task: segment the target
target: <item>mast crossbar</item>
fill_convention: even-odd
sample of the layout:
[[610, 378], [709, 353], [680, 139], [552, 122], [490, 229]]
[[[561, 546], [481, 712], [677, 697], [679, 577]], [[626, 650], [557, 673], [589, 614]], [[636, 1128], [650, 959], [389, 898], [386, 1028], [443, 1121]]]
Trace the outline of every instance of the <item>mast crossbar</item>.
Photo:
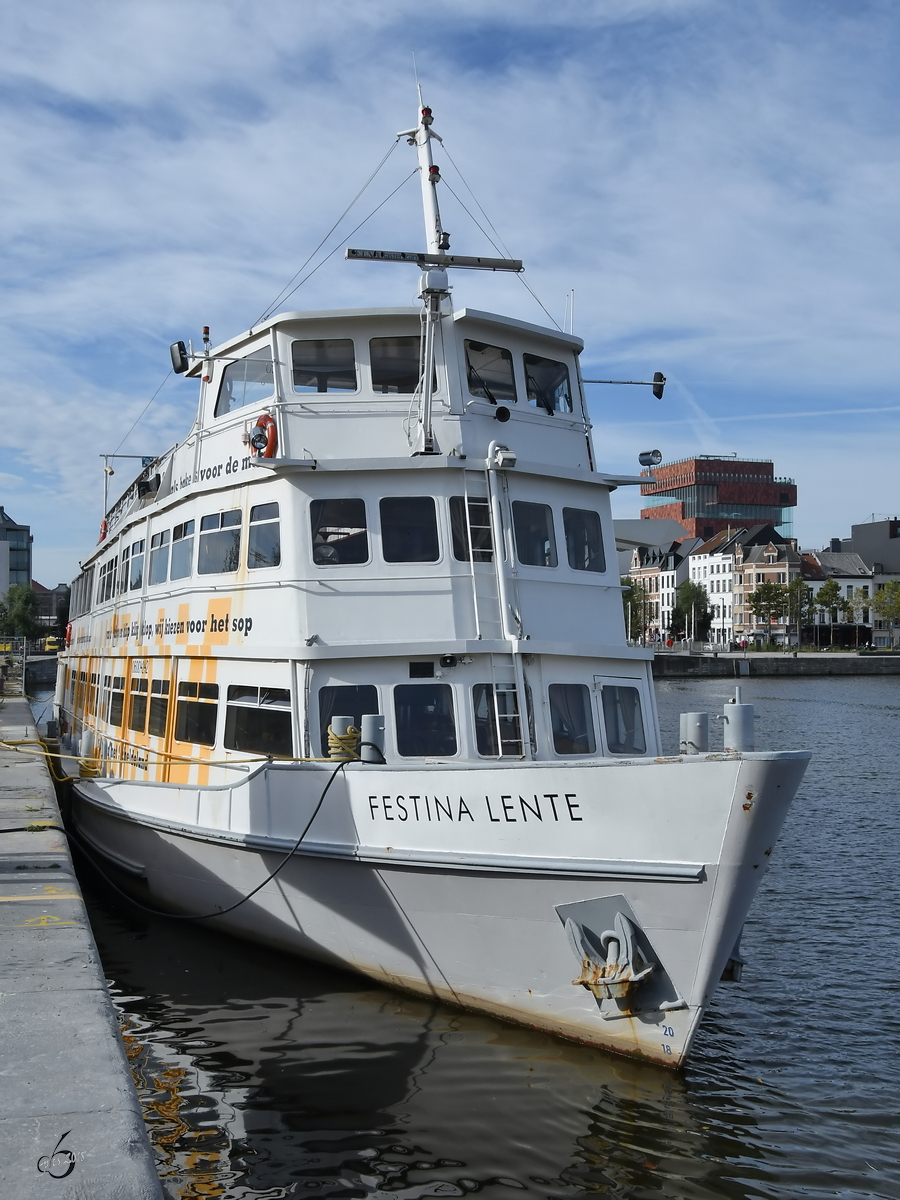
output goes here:
[[348, 248], [345, 252], [345, 260], [358, 260], [394, 262], [412, 262], [423, 268], [431, 266], [460, 268], [495, 271], [523, 272], [524, 268], [521, 260], [472, 256], [450, 255], [438, 252], [413, 252], [357, 249]]

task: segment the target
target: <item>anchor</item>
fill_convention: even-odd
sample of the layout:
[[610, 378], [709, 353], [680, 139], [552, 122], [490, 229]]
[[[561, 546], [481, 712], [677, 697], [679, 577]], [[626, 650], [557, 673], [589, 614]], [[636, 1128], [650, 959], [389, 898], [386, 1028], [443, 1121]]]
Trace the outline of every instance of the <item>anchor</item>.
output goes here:
[[650, 975], [656, 964], [644, 956], [636, 942], [634, 925], [620, 910], [615, 916], [613, 929], [604, 931], [599, 939], [601, 950], [596, 947], [593, 935], [570, 917], [566, 918], [565, 929], [575, 957], [582, 962], [581, 976], [571, 982], [586, 987], [598, 1000], [613, 999], [619, 1002], [618, 1007], [622, 1016], [630, 1015], [629, 999], [644, 979]]

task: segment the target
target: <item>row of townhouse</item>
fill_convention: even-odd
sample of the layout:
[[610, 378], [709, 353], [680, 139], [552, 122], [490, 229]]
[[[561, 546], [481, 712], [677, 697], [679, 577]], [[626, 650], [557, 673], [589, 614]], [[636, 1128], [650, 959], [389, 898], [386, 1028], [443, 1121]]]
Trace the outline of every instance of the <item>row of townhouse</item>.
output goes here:
[[[708, 638], [714, 645], [759, 644], [765, 641], [796, 643], [798, 635], [796, 622], [758, 616], [750, 607], [750, 597], [762, 583], [789, 585], [801, 577], [813, 598], [830, 578], [837, 581], [844, 599], [873, 596], [889, 576], [879, 578], [857, 553], [833, 550], [800, 553], [795, 540], [778, 534], [773, 525], [758, 525], [751, 528], [725, 529], [709, 539], [687, 538], [656, 547], [637, 546], [633, 552], [630, 576], [642, 585], [644, 600], [642, 619], [643, 637], [650, 642], [671, 641], [677, 588], [688, 579], [705, 589], [712, 621]], [[855, 617], [866, 629], [856, 640], [869, 640], [870, 609], [857, 606]], [[876, 620], [872, 638], [875, 645], [890, 645], [890, 631]], [[811, 619], [818, 627], [831, 624], [832, 612], [816, 612]], [[827, 645], [831, 638], [813, 629], [813, 639]], [[633, 639], [641, 632], [632, 631]]]

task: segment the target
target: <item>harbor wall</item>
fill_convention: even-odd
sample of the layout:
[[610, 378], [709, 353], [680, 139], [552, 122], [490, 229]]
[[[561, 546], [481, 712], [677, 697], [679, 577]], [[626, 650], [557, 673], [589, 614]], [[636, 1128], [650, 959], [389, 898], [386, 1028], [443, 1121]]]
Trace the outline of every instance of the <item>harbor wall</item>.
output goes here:
[[652, 663], [653, 678], [736, 678], [752, 676], [870, 676], [900, 675], [900, 655], [890, 656], [843, 654], [767, 654], [753, 653], [745, 655], [712, 656], [705, 655], [657, 654]]
[[39, 744], [27, 700], [6, 697], [0, 703], [0, 1023], [2, 1031], [0, 1109], [0, 1195], [18, 1200], [56, 1196], [63, 1200], [164, 1200], [120, 1031], [64, 834], [54, 786]]

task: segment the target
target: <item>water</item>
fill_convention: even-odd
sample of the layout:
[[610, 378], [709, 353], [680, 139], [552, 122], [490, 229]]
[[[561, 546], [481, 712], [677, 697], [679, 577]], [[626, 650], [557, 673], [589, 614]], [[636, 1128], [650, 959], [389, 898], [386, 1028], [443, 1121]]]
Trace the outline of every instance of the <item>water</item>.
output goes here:
[[[744, 698], [758, 705], [758, 746], [816, 751], [745, 931], [745, 981], [720, 987], [685, 1071], [679, 1075], [393, 993], [362, 980], [177, 923], [148, 917], [124, 905], [85, 871], [91, 918], [121, 1018], [162, 1178], [172, 1197], [376, 1197], [409, 1200], [430, 1196], [684, 1198], [900, 1197], [900, 1151], [897, 1136], [900, 980], [897, 735], [900, 718], [900, 679], [744, 679]], [[732, 683], [667, 681], [657, 686], [664, 739], [674, 749], [679, 710], [720, 711]]]

